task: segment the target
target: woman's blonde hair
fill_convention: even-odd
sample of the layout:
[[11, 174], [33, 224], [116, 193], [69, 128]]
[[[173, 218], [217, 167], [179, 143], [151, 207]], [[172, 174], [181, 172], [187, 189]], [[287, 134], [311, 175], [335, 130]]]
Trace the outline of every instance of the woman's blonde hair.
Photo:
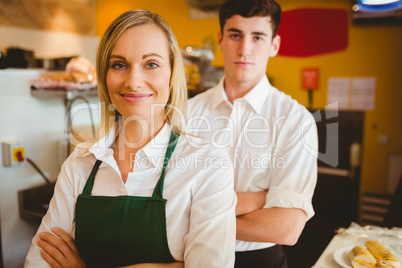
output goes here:
[[183, 132], [180, 126], [183, 114], [186, 112], [187, 90], [183, 61], [179, 47], [175, 36], [171, 28], [165, 20], [159, 15], [144, 9], [136, 9], [125, 12], [115, 19], [109, 26], [100, 40], [98, 47], [96, 58], [96, 67], [98, 91], [101, 104], [105, 106], [101, 108], [100, 133], [100, 138], [109, 134], [111, 129], [116, 125], [119, 115], [112, 105], [106, 82], [106, 76], [108, 71], [110, 55], [117, 41], [126, 29], [141, 25], [152, 24], [157, 26], [165, 33], [168, 43], [168, 49], [171, 73], [169, 89], [170, 93], [169, 99], [165, 109], [165, 120], [171, 127], [173, 131], [179, 134]]

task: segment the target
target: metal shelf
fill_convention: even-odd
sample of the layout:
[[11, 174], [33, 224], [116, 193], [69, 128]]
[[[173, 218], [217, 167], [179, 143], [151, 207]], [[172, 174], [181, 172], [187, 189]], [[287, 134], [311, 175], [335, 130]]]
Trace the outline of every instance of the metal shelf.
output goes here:
[[[80, 99], [86, 103], [89, 108], [90, 104], [86, 97], [98, 97], [97, 87], [95, 87], [89, 90], [68, 90], [60, 88], [55, 89], [45, 88], [47, 89], [31, 87], [31, 96], [43, 99], [48, 99], [61, 98], [64, 100], [64, 104], [66, 108], [66, 118], [67, 126], [66, 124], [67, 137], [71, 137], [69, 136], [72, 135], [72, 116], [70, 112], [72, 107], [73, 102]], [[91, 109], [88, 109], [90, 115], [94, 133], [95, 133], [95, 128]], [[70, 145], [68, 141], [67, 148], [67, 154], [70, 155]]]
[[45, 89], [39, 88], [39, 89], [32, 87], [31, 88], [31, 95], [35, 97], [42, 98], [63, 98], [67, 100], [71, 100], [77, 96], [97, 97], [98, 96], [98, 92], [96, 87], [89, 90], [67, 90], [58, 88], [56, 89]]

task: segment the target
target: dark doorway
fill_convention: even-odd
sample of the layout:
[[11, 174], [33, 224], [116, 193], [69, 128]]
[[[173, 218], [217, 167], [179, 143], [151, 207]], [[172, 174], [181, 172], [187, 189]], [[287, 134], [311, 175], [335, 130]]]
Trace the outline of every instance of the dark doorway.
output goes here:
[[313, 198], [313, 204], [315, 212], [315, 216], [308, 221], [302, 234], [297, 244], [291, 247], [284, 247], [288, 256], [290, 268], [312, 267], [335, 234], [335, 230], [341, 227], [348, 227], [352, 221], [357, 221], [360, 174], [360, 165], [356, 160], [356, 156], [351, 155], [351, 151], [358, 151], [362, 149], [364, 112], [337, 111], [329, 111], [319, 110], [317, 111], [311, 111], [316, 119], [319, 139], [319, 150], [320, 154], [318, 162], [318, 173], [317, 184]]

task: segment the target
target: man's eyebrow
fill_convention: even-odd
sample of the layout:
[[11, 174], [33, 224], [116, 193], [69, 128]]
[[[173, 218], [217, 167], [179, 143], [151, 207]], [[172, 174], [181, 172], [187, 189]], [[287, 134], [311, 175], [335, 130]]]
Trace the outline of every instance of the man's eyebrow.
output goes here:
[[[229, 28], [227, 31], [229, 32], [242, 33], [242, 31], [238, 29], [234, 28]], [[258, 32], [252, 32], [253, 35], [268, 36], [265, 32], [260, 32], [256, 31]]]
[[226, 31], [231, 32], [241, 33], [242, 32], [238, 29], [234, 28], [230, 28]]
[[252, 32], [253, 35], [257, 35], [268, 36], [265, 32]]

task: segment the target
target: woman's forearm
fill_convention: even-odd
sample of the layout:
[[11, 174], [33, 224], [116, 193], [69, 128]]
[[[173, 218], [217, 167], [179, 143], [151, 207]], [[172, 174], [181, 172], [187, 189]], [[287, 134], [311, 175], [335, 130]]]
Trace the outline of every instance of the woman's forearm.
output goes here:
[[122, 267], [123, 268], [184, 268], [184, 262], [175, 262], [173, 263], [146, 263], [133, 265]]

